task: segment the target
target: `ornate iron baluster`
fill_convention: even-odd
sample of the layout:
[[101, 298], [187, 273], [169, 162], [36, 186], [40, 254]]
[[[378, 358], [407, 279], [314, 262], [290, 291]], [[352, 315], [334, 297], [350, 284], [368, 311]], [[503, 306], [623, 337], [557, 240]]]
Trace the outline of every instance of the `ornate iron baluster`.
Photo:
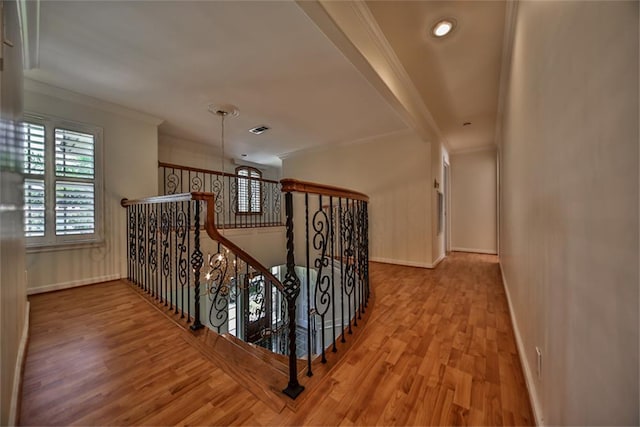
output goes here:
[[180, 185], [180, 178], [179, 176], [175, 174], [175, 170], [173, 169], [172, 169], [170, 174], [166, 176], [165, 181], [165, 193], [168, 194], [175, 194], [177, 190]]
[[357, 307], [358, 313], [358, 319], [362, 319], [361, 315], [363, 311], [362, 280], [362, 245], [361, 241], [362, 235], [362, 226], [361, 205], [361, 201], [354, 201], [356, 208], [355, 214], [356, 224], [356, 260], [357, 294], [358, 303]]
[[223, 181], [216, 175], [216, 179], [211, 182], [212, 191], [215, 196], [214, 200], [216, 217], [216, 227], [222, 227], [224, 222], [224, 214], [223, 197], [222, 193], [224, 190], [223, 185]]
[[342, 198], [339, 198], [338, 203], [338, 226], [339, 228], [338, 233], [340, 261], [340, 290], [341, 324], [341, 342], [344, 343], [346, 342], [345, 338], [344, 315], [344, 299], [345, 287], [344, 264], [344, 258], [343, 237], [342, 205], [343, 203]]
[[227, 259], [221, 252], [220, 244], [218, 244], [218, 253], [210, 256], [208, 261], [209, 271], [207, 274], [207, 280], [209, 284], [209, 296], [210, 302], [209, 317], [209, 321], [212, 326], [216, 328], [218, 333], [221, 333], [222, 327], [228, 321], [228, 307], [230, 290], [226, 280], [228, 264]]
[[331, 297], [329, 293], [331, 282], [330, 276], [326, 274], [325, 269], [329, 264], [329, 260], [327, 257], [327, 247], [330, 230], [329, 221], [325, 212], [322, 206], [322, 196], [320, 195], [318, 201], [318, 210], [314, 213], [312, 224], [314, 232], [313, 241], [313, 248], [318, 251], [317, 256], [314, 261], [314, 266], [317, 271], [314, 299], [315, 312], [320, 316], [321, 320], [322, 363], [326, 363], [325, 346], [325, 316], [328, 311], [332, 301]]
[[201, 179], [197, 172], [196, 175], [190, 179], [191, 185], [191, 191], [196, 192], [202, 191], [203, 182], [202, 177]]
[[307, 373], [308, 377], [313, 375], [312, 370], [312, 339], [311, 318], [312, 314], [310, 298], [311, 291], [310, 282], [310, 264], [309, 241], [309, 224], [308, 193], [305, 193], [305, 238], [306, 246], [305, 244], [306, 260], [306, 298], [307, 302], [306, 306], [307, 322], [307, 348], [308, 352], [307, 359], [307, 364], [308, 366]]
[[370, 293], [369, 280], [369, 243], [368, 234], [369, 226], [368, 228], [369, 223], [368, 218], [368, 204], [369, 203], [365, 202], [365, 274], [366, 296], [365, 304], [367, 306]]
[[274, 219], [274, 223], [279, 224], [281, 224], [281, 192], [280, 185], [278, 184], [273, 186], [274, 196], [274, 200], [273, 213], [275, 218]]
[[[176, 214], [176, 244], [178, 260], [177, 259], [178, 273], [178, 279], [180, 286], [176, 284], [174, 305], [175, 307], [174, 313], [178, 314], [179, 310], [178, 309], [178, 288], [180, 288], [180, 299], [184, 298], [184, 288], [188, 280], [188, 258], [186, 243], [188, 218], [184, 209], [184, 202], [180, 202], [180, 209]], [[184, 311], [182, 311], [182, 317], [184, 317]]]
[[289, 382], [287, 387], [282, 391], [294, 400], [305, 388], [299, 384], [297, 377], [296, 335], [296, 300], [300, 291], [300, 281], [295, 272], [294, 245], [293, 218], [293, 202], [291, 193], [287, 192], [285, 196], [286, 223], [287, 253], [287, 271], [283, 282], [284, 288], [284, 293], [287, 299], [289, 331]]
[[151, 206], [151, 211], [149, 215], [148, 229], [149, 253], [149, 258], [148, 262], [153, 279], [153, 283], [149, 283], [149, 288], [151, 291], [151, 295], [155, 297], [156, 291], [155, 286], [158, 261], [157, 246], [157, 215], [156, 211], [155, 206]]
[[186, 214], [184, 211], [184, 202], [180, 202], [180, 208], [176, 213], [176, 267], [178, 271], [176, 286], [173, 289], [173, 299], [174, 313], [178, 315], [178, 286], [179, 284], [182, 290], [187, 283], [187, 244], [186, 246], [187, 228], [186, 224], [187, 222]]
[[170, 256], [170, 213], [168, 212], [166, 207], [164, 207], [161, 212], [161, 227], [162, 249], [162, 274], [164, 278], [164, 294], [161, 287], [160, 302], [164, 301], [166, 307], [169, 278], [171, 273]]
[[140, 275], [139, 276], [139, 282], [138, 284], [140, 288], [144, 289], [144, 275], [146, 268], [145, 264], [146, 256], [145, 236], [146, 222], [144, 210], [144, 206], [141, 206], [138, 213], [138, 258]]
[[354, 280], [355, 282], [354, 266], [352, 261], [353, 253], [353, 222], [352, 211], [349, 205], [349, 201], [347, 199], [345, 209], [342, 214], [342, 239], [344, 243], [344, 250], [343, 257], [345, 265], [345, 277], [344, 290], [348, 300], [348, 317], [347, 321], [349, 326], [348, 333], [352, 334], [351, 318], [352, 298], [355, 285]]
[[136, 256], [137, 252], [136, 243], [136, 206], [127, 206], [128, 214], [128, 224], [129, 228], [128, 232], [129, 240], [129, 260], [128, 279], [134, 282], [136, 281], [135, 274]]
[[194, 273], [194, 323], [189, 327], [193, 330], [203, 328], [200, 318], [200, 282], [201, 268], [203, 264], [203, 255], [200, 249], [200, 201], [196, 199], [195, 203], [194, 222], [196, 225], [194, 232], [194, 250], [191, 256], [191, 263]]
[[335, 325], [336, 321], [335, 298], [335, 275], [334, 262], [335, 258], [334, 245], [334, 221], [333, 202], [333, 198], [331, 195], [329, 198], [329, 213], [330, 217], [329, 221], [330, 231], [330, 240], [331, 262], [331, 293], [332, 321], [332, 331], [333, 345], [332, 352], [337, 352], [336, 341], [336, 336]]

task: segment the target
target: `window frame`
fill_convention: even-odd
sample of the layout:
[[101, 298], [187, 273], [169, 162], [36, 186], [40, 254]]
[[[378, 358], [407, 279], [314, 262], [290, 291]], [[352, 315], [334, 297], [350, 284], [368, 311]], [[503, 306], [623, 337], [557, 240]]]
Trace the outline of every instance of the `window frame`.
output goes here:
[[[28, 252], [71, 249], [98, 246], [104, 244], [104, 181], [103, 148], [103, 128], [96, 125], [74, 121], [44, 114], [25, 112], [22, 122], [44, 126], [45, 152], [44, 175], [24, 174], [23, 179], [43, 179], [45, 192], [45, 231], [44, 236], [37, 236], [27, 237], [24, 228], [24, 217], [23, 220], [23, 235], [25, 235], [25, 245]], [[94, 135], [94, 175], [93, 179], [94, 189], [94, 233], [58, 235], [56, 231], [56, 183], [60, 181], [75, 181], [67, 177], [57, 176], [56, 170], [55, 133], [57, 129]], [[77, 182], [87, 182], [81, 180]]]
[[[262, 187], [263, 181], [262, 171], [254, 167], [248, 166], [238, 166], [235, 170], [236, 180], [237, 178], [236, 187], [236, 215], [247, 216], [263, 216], [263, 204], [262, 199], [263, 189]], [[241, 199], [239, 180], [244, 179], [248, 180], [247, 195], [247, 201], [248, 211], [240, 211], [240, 197]], [[259, 211], [252, 211], [252, 188], [251, 184], [253, 180], [258, 182], [259, 195], [258, 193]], [[240, 175], [240, 171], [247, 170], [249, 175], [245, 177]], [[251, 177], [252, 170], [258, 174], [258, 178]]]

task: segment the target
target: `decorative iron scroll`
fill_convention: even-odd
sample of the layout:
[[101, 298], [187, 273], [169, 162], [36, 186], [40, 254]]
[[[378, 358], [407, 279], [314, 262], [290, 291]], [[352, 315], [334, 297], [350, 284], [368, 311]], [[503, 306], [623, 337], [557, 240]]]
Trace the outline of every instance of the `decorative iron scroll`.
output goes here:
[[203, 191], [203, 182], [202, 178], [198, 175], [197, 174], [191, 178], [191, 191], [196, 192]]
[[[136, 206], [130, 206], [126, 209], [128, 209], [129, 217], [128, 225], [129, 233], [128, 231], [129, 241], [129, 254], [130, 262], [135, 264], [137, 252], [136, 243]], [[130, 280], [133, 276], [133, 272], [130, 276]]]
[[171, 173], [167, 175], [165, 179], [166, 185], [166, 194], [176, 194], [177, 191], [180, 187], [180, 177], [173, 172], [171, 172]]
[[331, 305], [331, 298], [330, 293], [331, 283], [331, 279], [325, 270], [329, 263], [329, 259], [327, 256], [327, 246], [330, 235], [330, 224], [326, 213], [322, 208], [322, 199], [320, 196], [318, 209], [314, 214], [312, 220], [312, 224], [314, 232], [313, 240], [313, 248], [318, 251], [317, 256], [314, 260], [314, 265], [317, 271], [317, 275], [314, 294], [315, 296], [314, 304], [316, 313], [321, 317], [321, 328], [323, 332], [321, 335], [322, 349], [322, 362], [326, 364], [325, 347], [325, 336], [324, 331], [325, 325], [325, 316]]
[[162, 254], [162, 275], [164, 279], [164, 292], [162, 292], [162, 287], [161, 285], [160, 300], [165, 302], [167, 306], [167, 298], [169, 278], [171, 273], [170, 248], [170, 226], [171, 220], [170, 213], [165, 207], [161, 213], [161, 219], [160, 223]]
[[217, 332], [221, 332], [221, 328], [227, 323], [228, 317], [229, 295], [231, 291], [230, 280], [227, 273], [228, 267], [228, 257], [218, 245], [218, 253], [208, 256], [208, 271], [206, 275], [207, 291], [210, 303], [209, 314], [209, 321], [211, 325], [217, 329]]
[[[355, 285], [355, 266], [353, 261], [354, 255], [354, 225], [353, 210], [348, 200], [345, 207], [342, 212], [341, 225], [343, 248], [343, 257], [345, 278], [344, 285], [344, 291], [348, 299], [348, 319], [351, 319], [352, 298], [354, 293]], [[349, 334], [353, 334], [350, 320], [348, 330]], [[353, 302], [355, 303], [355, 298]]]
[[[184, 209], [179, 209], [176, 215], [176, 245], [177, 257], [178, 279], [180, 286], [180, 291], [183, 299], [184, 289], [188, 282], [189, 273], [188, 268], [188, 258], [186, 242], [189, 219]], [[175, 290], [175, 297], [174, 304], [176, 315], [178, 312], [178, 287], [176, 283]], [[184, 310], [182, 314], [184, 315]]]
[[[145, 271], [146, 251], [145, 239], [146, 219], [144, 210], [145, 206], [140, 206], [139, 208], [137, 225], [138, 223], [138, 262], [140, 267], [140, 271]], [[140, 276], [139, 281], [143, 288], [147, 285]]]
[[[158, 264], [157, 241], [157, 229], [158, 223], [156, 210], [155, 206], [153, 206], [149, 215], [148, 228], [149, 257], [148, 261], [152, 276], [155, 280]], [[150, 286], [151, 290], [152, 296], [155, 296], [157, 291], [156, 288], [157, 283], [154, 283], [154, 286]]]

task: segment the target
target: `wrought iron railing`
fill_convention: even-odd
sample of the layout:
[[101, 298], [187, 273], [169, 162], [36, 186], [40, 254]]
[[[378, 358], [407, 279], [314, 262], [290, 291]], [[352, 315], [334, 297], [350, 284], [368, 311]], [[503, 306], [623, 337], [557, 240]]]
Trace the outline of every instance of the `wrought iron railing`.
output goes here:
[[288, 241], [303, 242], [301, 249], [287, 246], [288, 266], [295, 265], [294, 259], [303, 260], [305, 269], [297, 269], [304, 277], [296, 277], [298, 285], [289, 288], [297, 288], [302, 296], [298, 302], [300, 317], [299, 321], [306, 332], [307, 358], [308, 364], [307, 375], [312, 376], [312, 359], [314, 354], [319, 354], [323, 363], [327, 361], [327, 350], [338, 352], [338, 342], [344, 343], [362, 318], [368, 303], [370, 294], [368, 262], [368, 195], [343, 189], [284, 178], [281, 182], [285, 198], [287, 230], [294, 230], [291, 224], [294, 219], [294, 205], [298, 208], [295, 213], [295, 232], [303, 235], [304, 239], [291, 237]]
[[[282, 226], [281, 193], [279, 182], [262, 178], [255, 178], [248, 176], [240, 176], [235, 174], [159, 162], [159, 177], [161, 185], [160, 191], [164, 195], [195, 192], [213, 193], [216, 218], [216, 225], [217, 229], [232, 228], [245, 228]], [[247, 189], [254, 191], [250, 197]]]
[[[295, 331], [295, 322], [290, 321], [292, 314], [295, 319], [295, 301], [290, 299], [291, 292], [270, 271], [237, 245], [220, 234], [215, 226], [215, 194], [194, 192], [132, 200], [124, 199], [121, 203], [127, 210], [128, 279], [149, 296], [190, 325], [193, 331], [206, 326], [219, 333], [230, 333], [243, 340], [282, 354], [291, 354], [295, 361], [295, 345], [289, 343], [289, 326]], [[297, 383], [297, 364], [290, 371], [290, 383]], [[298, 395], [289, 393], [293, 397]]]
[[305, 389], [298, 380], [297, 356], [306, 355], [308, 376], [313, 376], [312, 362], [317, 354], [323, 363], [327, 361], [327, 350], [337, 352], [339, 343], [344, 343], [362, 318], [370, 297], [368, 266], [368, 197], [363, 194], [332, 187], [287, 179], [281, 181], [285, 196], [286, 234], [286, 264], [269, 270], [241, 248], [221, 234], [216, 227], [217, 195], [203, 192], [182, 193], [135, 200], [123, 200], [121, 205], [127, 208], [128, 279], [144, 292], [189, 324], [194, 331], [205, 326], [219, 333], [230, 333], [243, 340], [289, 356], [289, 383], [283, 392], [294, 399]]

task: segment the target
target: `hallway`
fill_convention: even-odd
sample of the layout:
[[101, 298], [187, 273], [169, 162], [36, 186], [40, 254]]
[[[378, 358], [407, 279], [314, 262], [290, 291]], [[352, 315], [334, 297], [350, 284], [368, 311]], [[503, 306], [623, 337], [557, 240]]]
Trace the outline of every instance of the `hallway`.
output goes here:
[[328, 376], [307, 397], [296, 413], [287, 408], [277, 414], [183, 340], [181, 331], [122, 282], [117, 281], [31, 297], [31, 334], [24, 376], [20, 422], [24, 425], [166, 425], [170, 424], [247, 425], [515, 425], [534, 423], [518, 356], [496, 256], [453, 253], [434, 270], [375, 263], [371, 263], [371, 286], [375, 299], [364, 330], [357, 331], [357, 341]]

